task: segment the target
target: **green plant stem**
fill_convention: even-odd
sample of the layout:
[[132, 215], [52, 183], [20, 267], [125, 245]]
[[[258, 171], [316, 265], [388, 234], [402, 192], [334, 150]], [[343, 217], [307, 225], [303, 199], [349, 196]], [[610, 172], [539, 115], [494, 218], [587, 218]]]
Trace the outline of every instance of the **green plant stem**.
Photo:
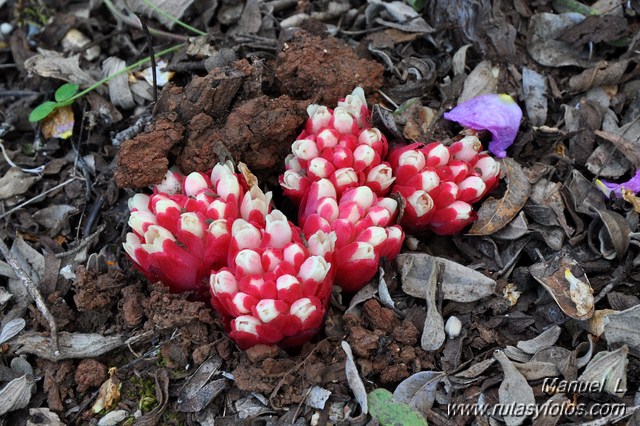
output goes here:
[[[70, 103], [80, 98], [119, 75], [130, 71], [151, 60], [149, 56], [142, 59], [118, 71], [111, 75], [104, 78], [70, 98], [66, 102]], [[166, 49], [159, 52], [154, 55], [156, 57], [160, 57], [179, 49], [179, 48], [183, 47], [183, 44], [179, 44]]]
[[148, 0], [142, 0], [143, 2], [159, 14], [167, 19], [188, 30], [198, 35], [203, 36], [207, 35], [207, 33], [202, 31], [183, 22], [175, 17], [172, 16], [166, 12], [159, 8]]

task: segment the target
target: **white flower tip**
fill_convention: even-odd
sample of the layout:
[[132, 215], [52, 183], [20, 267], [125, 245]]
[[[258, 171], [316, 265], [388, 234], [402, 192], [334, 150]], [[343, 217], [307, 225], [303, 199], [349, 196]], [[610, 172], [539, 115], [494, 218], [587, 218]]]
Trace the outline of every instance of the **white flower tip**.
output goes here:
[[150, 197], [148, 195], [140, 193], [136, 193], [133, 197], [129, 198], [127, 203], [130, 211], [138, 210], [139, 211], [150, 211], [149, 208]]
[[[357, 242], [357, 247], [350, 259], [350, 261], [365, 260], [371, 260], [375, 259], [375, 251], [373, 245], [366, 242]], [[386, 233], [385, 236], [386, 238]]]
[[311, 314], [317, 310], [317, 308], [309, 298], [301, 298], [293, 303], [290, 308], [290, 314], [295, 316], [299, 318], [303, 323]]
[[185, 178], [184, 186], [186, 195], [191, 196], [195, 196], [202, 190], [208, 188], [208, 184], [206, 180], [202, 174], [198, 172], [193, 172]]
[[235, 330], [239, 332], [243, 332], [251, 334], [258, 336], [257, 327], [261, 325], [261, 321], [250, 315], [241, 315], [233, 320], [235, 326]]
[[181, 181], [179, 178], [179, 174], [170, 170], [168, 170], [165, 176], [160, 184], [156, 185], [156, 188], [159, 192], [164, 193], [171, 195], [177, 194], [181, 192]]

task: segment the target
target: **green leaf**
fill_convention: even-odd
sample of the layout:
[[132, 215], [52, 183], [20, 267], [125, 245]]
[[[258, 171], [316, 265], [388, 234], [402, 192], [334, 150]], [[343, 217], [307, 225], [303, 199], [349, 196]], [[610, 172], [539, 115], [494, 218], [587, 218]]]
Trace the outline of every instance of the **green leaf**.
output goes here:
[[392, 393], [385, 389], [378, 388], [368, 394], [368, 402], [369, 414], [382, 426], [427, 426], [427, 422], [425, 418], [405, 403], [397, 402], [392, 399]]
[[55, 100], [58, 102], [63, 102], [73, 97], [78, 91], [80, 87], [76, 84], [66, 83], [61, 86], [56, 90], [55, 95]]
[[30, 122], [37, 122], [42, 120], [51, 114], [54, 110], [60, 106], [57, 102], [50, 101], [46, 101], [34, 108], [31, 112], [28, 118]]

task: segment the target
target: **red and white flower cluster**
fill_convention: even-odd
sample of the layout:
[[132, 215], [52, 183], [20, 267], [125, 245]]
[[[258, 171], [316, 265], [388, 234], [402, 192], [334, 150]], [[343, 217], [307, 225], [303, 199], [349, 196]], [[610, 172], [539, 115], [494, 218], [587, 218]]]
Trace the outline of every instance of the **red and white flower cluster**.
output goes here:
[[362, 89], [358, 87], [332, 110], [320, 105], [310, 105], [307, 110], [309, 117], [304, 130], [292, 145], [292, 153], [286, 158], [286, 170], [280, 181], [286, 195], [296, 201], [299, 207], [299, 223], [306, 237], [320, 231], [327, 233], [334, 232], [336, 236], [334, 262], [336, 266], [336, 283], [349, 293], [359, 290], [376, 274], [381, 256], [393, 259], [400, 250], [405, 235], [400, 226], [394, 225], [399, 204], [394, 199], [385, 197], [389, 192], [394, 181], [390, 164], [381, 160], [386, 157], [388, 146], [386, 139], [379, 130], [371, 127], [368, 121], [370, 115]]
[[[445, 236], [459, 232], [477, 216], [471, 205], [479, 200], [498, 184], [500, 165], [488, 154], [480, 152], [482, 146], [476, 136], [468, 136], [447, 147], [441, 143], [413, 144], [388, 151], [388, 144], [383, 134], [369, 124], [370, 114], [362, 89], [357, 88], [333, 109], [318, 105], [310, 105], [305, 129], [292, 145], [292, 153], [286, 158], [286, 171], [279, 179], [285, 193], [297, 203], [299, 228], [291, 223], [281, 211], [271, 209], [271, 192], [265, 193], [256, 185], [249, 187], [243, 176], [235, 172], [232, 163], [217, 164], [209, 174], [195, 172], [186, 176], [170, 171], [162, 183], [154, 187], [152, 195], [136, 194], [129, 200], [131, 232], [124, 243], [125, 251], [151, 281], [162, 281], [174, 291], [210, 291], [212, 305], [223, 315], [230, 335], [242, 349], [258, 343], [297, 346], [312, 336], [321, 328], [334, 281], [347, 292], [356, 292], [374, 277], [382, 257], [393, 259], [400, 251], [406, 230], [418, 233], [429, 230]], [[400, 225], [396, 225], [401, 197], [405, 203]]]
[[439, 235], [450, 235], [458, 233], [478, 217], [471, 205], [481, 199], [498, 184], [500, 171], [499, 163], [486, 153], [480, 153], [482, 145], [476, 136], [468, 136], [448, 146], [436, 142], [425, 145], [417, 143], [392, 150], [389, 156], [389, 161], [394, 171], [395, 181], [392, 191], [401, 194], [405, 200], [405, 210], [400, 224], [409, 232], [421, 232], [428, 229]]
[[[341, 206], [341, 196], [353, 188], [369, 187], [379, 198], [391, 193], [402, 195], [405, 204], [400, 229], [391, 231], [401, 238], [402, 230], [419, 233], [430, 230], [439, 235], [451, 235], [459, 232], [478, 217], [471, 205], [482, 198], [498, 184], [500, 170], [499, 165], [489, 154], [481, 153], [482, 145], [476, 136], [468, 136], [448, 147], [438, 142], [427, 144], [417, 143], [393, 149], [387, 157], [388, 142], [378, 129], [372, 128], [368, 121], [370, 116], [362, 90], [358, 88], [332, 111], [325, 106], [311, 105], [308, 109], [309, 118], [304, 130], [292, 146], [292, 153], [286, 160], [286, 170], [280, 181], [285, 193], [300, 205], [299, 219], [302, 224], [310, 214], [317, 213], [324, 217], [332, 224], [334, 219], [327, 218], [336, 210], [332, 203], [320, 203], [315, 194], [317, 183], [327, 179], [333, 185], [337, 204]], [[337, 251], [341, 246], [341, 230], [332, 225], [338, 236]], [[395, 202], [387, 197], [383, 203], [389, 207]], [[397, 205], [389, 210], [393, 219]], [[328, 184], [323, 182], [322, 186], [326, 194]], [[394, 224], [392, 220], [381, 226]], [[316, 213], [315, 208], [325, 209]], [[351, 236], [358, 241], [358, 236]]]
[[130, 214], [129, 224], [134, 232], [128, 234], [124, 247], [129, 256], [151, 281], [162, 281], [175, 292], [191, 290], [200, 291], [210, 289], [212, 303], [224, 317], [232, 338], [244, 349], [257, 343], [289, 345], [298, 345], [314, 335], [320, 328], [328, 303], [335, 271], [331, 262], [335, 245], [335, 234], [318, 231], [307, 236], [308, 246], [303, 243], [300, 229], [289, 222], [282, 212], [270, 209], [271, 193], [263, 193], [257, 185], [248, 189], [244, 177], [235, 173], [231, 163], [216, 165], [210, 175], [195, 172], [185, 177], [175, 172], [169, 172], [162, 183], [154, 187], [152, 195], [136, 194], [129, 201]]

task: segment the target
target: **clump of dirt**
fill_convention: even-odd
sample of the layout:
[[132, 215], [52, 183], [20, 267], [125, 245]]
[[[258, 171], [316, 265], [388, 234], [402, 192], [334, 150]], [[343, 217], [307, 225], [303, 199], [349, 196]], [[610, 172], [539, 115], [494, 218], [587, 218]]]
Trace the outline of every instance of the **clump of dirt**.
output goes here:
[[184, 87], [171, 84], [162, 91], [154, 111], [155, 120], [144, 133], [124, 142], [117, 158], [116, 181], [120, 187], [144, 187], [160, 182], [171, 164], [177, 164], [183, 173], [209, 170], [220, 160], [231, 159], [244, 162], [259, 179], [273, 178], [284, 159], [307, 117], [306, 108], [312, 101], [332, 106], [357, 86], [362, 86], [368, 94], [379, 89], [383, 82], [383, 67], [375, 61], [359, 58], [348, 44], [329, 36], [323, 37], [312, 35], [304, 31], [297, 31], [290, 40], [283, 44], [276, 60], [275, 80], [271, 88], [263, 62], [250, 63], [244, 58], [225, 67], [215, 68], [205, 76], [196, 76]]
[[261, 96], [240, 104], [230, 113], [224, 126], [219, 129], [215, 128], [213, 121], [208, 116], [198, 115], [191, 122], [189, 139], [177, 162], [181, 170], [186, 173], [197, 170], [203, 171], [212, 168], [224, 156], [220, 153], [227, 149], [234, 160], [246, 163], [252, 172], [259, 177], [273, 175], [274, 169], [279, 169], [290, 149], [291, 143], [295, 138], [306, 117], [305, 107], [307, 103], [303, 101], [295, 101], [286, 96], [273, 99], [266, 96]]
[[420, 331], [414, 324], [409, 315], [401, 321], [391, 309], [381, 306], [378, 301], [371, 299], [363, 304], [362, 315], [346, 314], [344, 318], [345, 322], [344, 326], [347, 333], [347, 341], [352, 348], [354, 355], [360, 357], [359, 364], [363, 376], [368, 378], [379, 377], [380, 382], [386, 384], [397, 383], [415, 373], [423, 370], [434, 364], [433, 355], [421, 349], [419, 342]]
[[114, 177], [118, 186], [123, 187], [142, 187], [161, 182], [169, 167], [168, 153], [171, 148], [182, 141], [184, 136], [184, 126], [170, 116], [159, 118], [149, 126], [146, 132], [137, 136], [132, 140], [128, 140], [123, 143], [117, 157], [117, 166]]
[[378, 62], [358, 57], [353, 49], [343, 41], [327, 35], [323, 36], [312, 35], [304, 31], [295, 31], [290, 38], [281, 43], [281, 47], [276, 61], [275, 72], [275, 83], [281, 92], [297, 99], [307, 99], [314, 98], [315, 102], [330, 106], [334, 105], [357, 86], [361, 86], [367, 94], [373, 93], [382, 87], [383, 81], [383, 75], [384, 67]]

